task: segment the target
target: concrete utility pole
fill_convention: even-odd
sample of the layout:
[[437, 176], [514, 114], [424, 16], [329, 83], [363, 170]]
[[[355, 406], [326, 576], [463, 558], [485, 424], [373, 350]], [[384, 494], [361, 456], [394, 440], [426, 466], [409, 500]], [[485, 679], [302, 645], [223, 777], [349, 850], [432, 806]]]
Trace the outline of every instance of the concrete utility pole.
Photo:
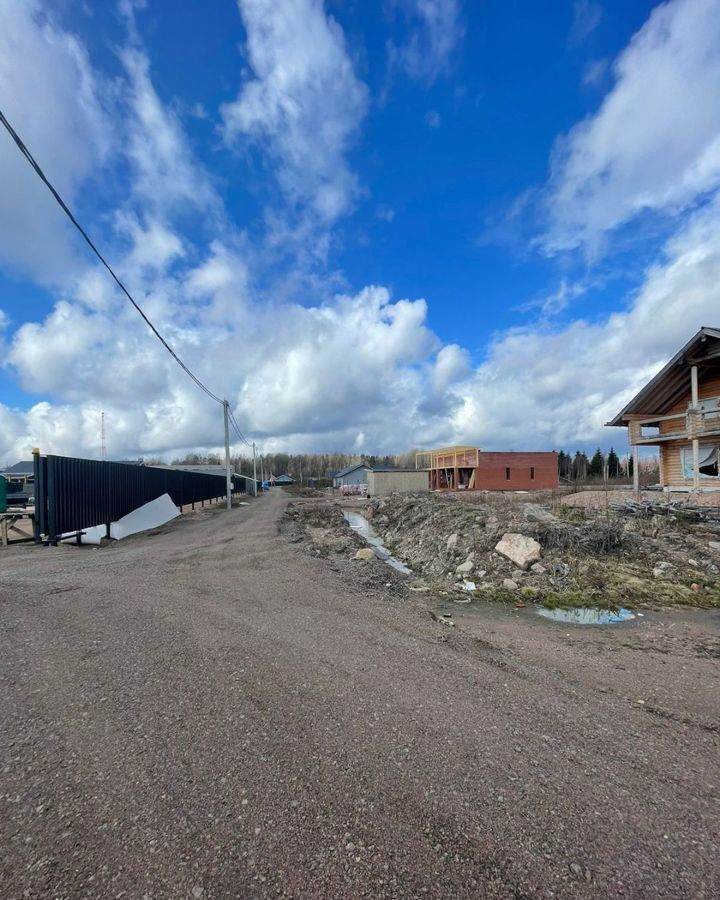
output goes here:
[[232, 482], [230, 464], [229, 433], [229, 404], [227, 400], [223, 400], [224, 418], [225, 459], [226, 471], [226, 495], [227, 509], [231, 510], [231, 502]]
[[256, 445], [253, 441], [253, 478], [254, 496], [257, 496], [257, 474], [256, 451]]

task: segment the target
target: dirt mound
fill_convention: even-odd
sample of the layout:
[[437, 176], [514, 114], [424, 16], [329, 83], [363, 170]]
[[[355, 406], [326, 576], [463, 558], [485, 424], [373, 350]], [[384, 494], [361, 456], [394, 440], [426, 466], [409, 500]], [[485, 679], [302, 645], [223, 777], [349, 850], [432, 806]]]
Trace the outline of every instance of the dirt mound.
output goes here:
[[[720, 553], [711, 545], [719, 539], [717, 527], [707, 523], [693, 524], [676, 515], [629, 516], [620, 511], [577, 508], [559, 502], [540, 506], [532, 495], [485, 495], [470, 502], [429, 494], [370, 499], [364, 512], [391, 552], [418, 574], [430, 590], [461, 591], [516, 602], [540, 602], [546, 605], [599, 605], [608, 607], [677, 604], [720, 606]], [[506, 533], [525, 536], [540, 542], [543, 557], [525, 571], [495, 550]], [[475, 584], [474, 593], [466, 584]]]

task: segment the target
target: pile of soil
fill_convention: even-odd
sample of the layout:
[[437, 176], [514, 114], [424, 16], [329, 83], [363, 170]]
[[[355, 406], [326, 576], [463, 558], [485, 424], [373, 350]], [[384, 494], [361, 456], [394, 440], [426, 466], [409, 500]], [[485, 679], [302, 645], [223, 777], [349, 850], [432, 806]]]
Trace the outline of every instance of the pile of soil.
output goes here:
[[[472, 596], [514, 602], [536, 602], [548, 606], [602, 606], [611, 608], [667, 605], [720, 606], [720, 529], [714, 524], [689, 522], [679, 515], [631, 516], [619, 511], [569, 507], [560, 500], [540, 506], [532, 495], [484, 494], [467, 501], [432, 494], [370, 499], [364, 513], [391, 552], [422, 577], [417, 589], [468, 594], [466, 580], [476, 585]], [[499, 541], [508, 532], [532, 538], [540, 543], [543, 557], [526, 572], [494, 550]]]

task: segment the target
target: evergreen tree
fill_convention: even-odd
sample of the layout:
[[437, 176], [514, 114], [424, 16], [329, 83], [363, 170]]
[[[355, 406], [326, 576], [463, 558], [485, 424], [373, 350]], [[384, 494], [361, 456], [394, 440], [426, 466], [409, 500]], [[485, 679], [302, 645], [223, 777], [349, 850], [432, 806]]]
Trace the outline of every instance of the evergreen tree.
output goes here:
[[590, 462], [589, 473], [592, 477], [602, 477], [604, 473], [605, 460], [601, 449], [598, 447]]
[[620, 473], [620, 460], [612, 446], [607, 457], [608, 477], [611, 478], [617, 478]]

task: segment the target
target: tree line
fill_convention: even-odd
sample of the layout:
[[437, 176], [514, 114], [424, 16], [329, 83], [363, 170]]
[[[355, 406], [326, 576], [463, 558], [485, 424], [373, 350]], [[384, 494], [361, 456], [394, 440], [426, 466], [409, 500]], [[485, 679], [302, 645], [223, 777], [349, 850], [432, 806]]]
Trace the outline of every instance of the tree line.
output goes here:
[[[401, 468], [415, 468], [415, 449], [405, 453], [384, 455], [341, 453], [307, 453], [301, 454], [271, 453], [257, 454], [257, 477], [267, 478], [287, 474], [297, 481], [305, 483], [310, 479], [320, 482], [327, 481], [337, 472], [353, 464], [365, 463], [371, 466], [391, 466]], [[559, 450], [558, 455], [558, 472], [561, 479], [579, 482], [596, 479], [628, 479], [633, 477], [633, 461], [631, 456], [620, 458], [613, 447], [606, 454], [598, 447], [592, 456], [578, 449], [574, 454]], [[224, 457], [214, 454], [190, 453], [181, 458], [172, 459], [173, 464], [196, 465], [209, 464], [224, 465]], [[237, 455], [230, 458], [236, 472], [250, 476], [254, 473], [252, 456]], [[651, 479], [658, 467], [657, 460], [647, 460], [640, 464], [642, 473]]]

